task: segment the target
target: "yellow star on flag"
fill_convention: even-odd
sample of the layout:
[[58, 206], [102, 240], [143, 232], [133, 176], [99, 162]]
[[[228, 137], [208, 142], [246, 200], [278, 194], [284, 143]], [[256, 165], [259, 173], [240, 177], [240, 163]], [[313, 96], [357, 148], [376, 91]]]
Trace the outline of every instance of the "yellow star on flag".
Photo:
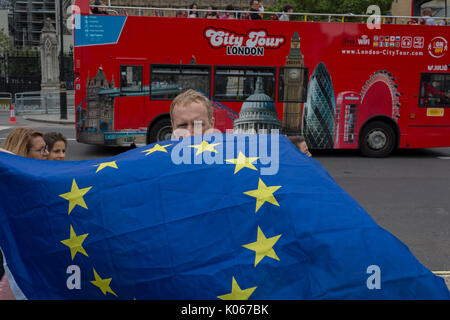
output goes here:
[[117, 169], [118, 169], [116, 162], [117, 161], [113, 161], [109, 162], [105, 162], [95, 166], [99, 166], [98, 167], [96, 171], [96, 173], [103, 169], [107, 167], [111, 167]]
[[89, 234], [85, 234], [78, 236], [77, 236], [71, 224], [70, 226], [70, 238], [65, 240], [60, 241], [62, 242], [62, 243], [70, 248], [72, 260], [74, 259], [75, 255], [79, 252], [86, 256], [88, 256], [88, 255], [85, 250], [82, 246], [82, 244], [88, 235]]
[[242, 246], [246, 248], [255, 251], [255, 268], [259, 262], [266, 256], [274, 259], [279, 261], [280, 260], [274, 251], [273, 247], [278, 240], [281, 236], [281, 234], [267, 239], [258, 225], [257, 240], [258, 241], [244, 245]]
[[190, 145], [189, 147], [198, 149], [197, 150], [196, 155], [198, 155], [205, 151], [208, 151], [217, 153], [217, 150], [214, 149], [214, 146], [221, 144], [219, 143], [211, 144], [206, 141], [202, 141], [202, 143], [197, 145]]
[[241, 152], [240, 151], [237, 159], [226, 159], [227, 162], [232, 163], [236, 165], [235, 168], [234, 174], [235, 174], [245, 167], [253, 170], [257, 170], [257, 169], [252, 163], [258, 159], [260, 158], [258, 157], [248, 157], [248, 158]]
[[95, 269], [93, 269], [95, 279], [94, 281], [90, 281], [93, 285], [97, 286], [101, 290], [104, 295], [109, 292], [117, 297], [117, 295], [110, 287], [110, 283], [112, 279], [113, 278], [103, 279], [97, 274], [97, 273]]
[[224, 300], [248, 300], [249, 298], [257, 287], [254, 287], [242, 290], [240, 288], [234, 277], [232, 279], [232, 289], [231, 293], [219, 296], [218, 297], [219, 299]]
[[266, 202], [279, 206], [279, 205], [276, 199], [273, 195], [274, 192], [278, 190], [282, 186], [271, 186], [267, 187], [264, 183], [261, 178], [259, 178], [258, 189], [245, 192], [243, 193], [245, 194], [256, 198], [256, 206], [255, 213], [257, 212], [262, 205]]
[[86, 209], [88, 209], [83, 197], [92, 187], [82, 188], [84, 189], [79, 189], [76, 183], [75, 179], [73, 179], [72, 188], [71, 186], [71, 191], [67, 193], [61, 194], [59, 196], [69, 201], [69, 206], [68, 213], [70, 216], [70, 213], [76, 205], [78, 205]]
[[156, 144], [155, 146], [146, 150], [142, 151], [140, 151], [146, 153], [146, 157], [147, 156], [152, 153], [157, 151], [166, 152], [167, 154], [167, 150], [165, 148], [172, 145], [172, 144], [163, 145], [163, 146]]

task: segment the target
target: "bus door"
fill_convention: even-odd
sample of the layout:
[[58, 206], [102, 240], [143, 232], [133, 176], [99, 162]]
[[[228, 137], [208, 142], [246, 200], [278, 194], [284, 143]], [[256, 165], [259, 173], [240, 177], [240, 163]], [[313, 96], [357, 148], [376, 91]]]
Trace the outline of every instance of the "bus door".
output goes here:
[[409, 136], [408, 141], [409, 147], [431, 147], [445, 145], [450, 145], [450, 73], [422, 73], [421, 75], [418, 102], [418, 108], [416, 104], [411, 104], [412, 108], [410, 109], [409, 120]]
[[144, 66], [144, 61], [130, 60], [119, 60], [119, 69], [120, 81], [119, 94], [116, 98], [114, 117], [114, 125], [115, 131], [122, 130], [136, 131], [141, 130], [145, 117], [146, 103], [148, 103], [148, 86], [144, 87], [143, 80], [146, 74], [144, 74], [148, 68]]

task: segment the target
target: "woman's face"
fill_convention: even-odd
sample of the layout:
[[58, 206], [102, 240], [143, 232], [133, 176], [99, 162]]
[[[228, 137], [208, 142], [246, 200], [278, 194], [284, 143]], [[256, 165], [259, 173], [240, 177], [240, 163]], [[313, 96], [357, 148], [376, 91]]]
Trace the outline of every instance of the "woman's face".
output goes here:
[[27, 157], [36, 159], [47, 160], [49, 155], [49, 153], [47, 149], [47, 146], [43, 138], [39, 136], [31, 138], [31, 147], [28, 153]]
[[65, 160], [66, 146], [64, 142], [62, 141], [56, 141], [53, 146], [52, 150], [49, 151], [48, 160]]

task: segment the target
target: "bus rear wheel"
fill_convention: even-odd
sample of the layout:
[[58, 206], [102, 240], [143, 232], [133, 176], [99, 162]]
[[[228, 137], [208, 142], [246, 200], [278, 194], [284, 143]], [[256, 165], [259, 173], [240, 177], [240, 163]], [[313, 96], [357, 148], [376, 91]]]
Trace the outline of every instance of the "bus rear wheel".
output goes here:
[[160, 141], [169, 140], [171, 139], [172, 129], [171, 122], [169, 118], [162, 118], [150, 126], [147, 130], [147, 136], [146, 140], [147, 144], [149, 144]]
[[380, 121], [375, 121], [366, 125], [363, 129], [360, 136], [360, 150], [364, 156], [369, 157], [386, 157], [391, 154], [395, 147], [395, 143], [396, 139], [394, 129], [388, 124], [384, 122]]

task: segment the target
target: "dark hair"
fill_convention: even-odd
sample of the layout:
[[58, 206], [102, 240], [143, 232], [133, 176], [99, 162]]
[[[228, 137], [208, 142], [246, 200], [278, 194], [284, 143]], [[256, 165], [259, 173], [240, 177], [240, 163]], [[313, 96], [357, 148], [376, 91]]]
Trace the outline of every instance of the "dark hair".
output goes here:
[[[212, 14], [214, 16], [218, 17], [218, 12], [217, 11], [213, 11]], [[212, 10], [218, 10], [218, 7], [216, 6], [211, 6]]]
[[[198, 7], [198, 4], [195, 2], [194, 2], [190, 5], [189, 9], [191, 9], [188, 12], [189, 16], [191, 14], [195, 14], [198, 18], [198, 10], [197, 12]], [[194, 8], [192, 7], [197, 6], [197, 8], [197, 9], [192, 9]]]
[[292, 143], [296, 145], [300, 143], [305, 142], [305, 138], [303, 136], [299, 135], [295, 136], [288, 136], [288, 138]]
[[259, 0], [251, 0], [250, 2], [250, 6], [253, 5], [254, 2], [257, 1], [259, 5]]
[[293, 6], [290, 4], [285, 4], [283, 7], [283, 12], [288, 12], [288, 10], [293, 9]]
[[48, 147], [49, 153], [53, 148], [54, 144], [58, 141], [63, 141], [66, 147], [67, 147], [67, 141], [65, 137], [60, 133], [56, 132], [48, 132], [50, 133], [45, 133], [43, 137]]
[[226, 6], [225, 10], [228, 10], [226, 11], [230, 10], [234, 10], [234, 8], [232, 4], [230, 4]]

